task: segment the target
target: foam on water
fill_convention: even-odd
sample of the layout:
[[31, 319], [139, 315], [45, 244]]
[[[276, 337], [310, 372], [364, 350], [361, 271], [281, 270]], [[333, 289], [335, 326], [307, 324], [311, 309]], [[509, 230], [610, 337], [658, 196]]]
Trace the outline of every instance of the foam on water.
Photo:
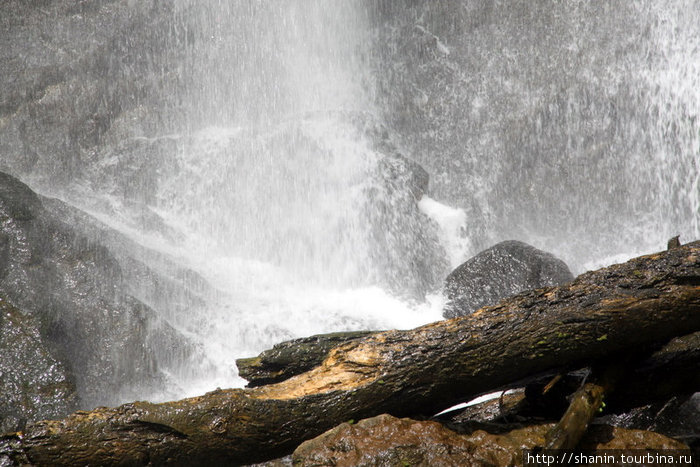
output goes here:
[[[169, 370], [179, 396], [192, 395], [217, 387], [241, 386], [245, 382], [238, 377], [234, 359], [254, 355], [280, 341], [321, 333], [352, 330], [407, 329], [441, 319], [443, 295], [436, 293], [419, 302], [401, 299], [373, 282], [384, 273], [383, 265], [372, 261], [372, 227], [364, 217], [369, 191], [380, 197], [384, 191], [375, 188], [377, 164], [382, 155], [373, 150], [365, 135], [341, 115], [333, 113], [298, 117], [263, 127], [209, 127], [190, 135], [170, 139], [178, 148], [168, 156], [179, 171], [160, 185], [158, 204], [151, 208], [176, 235], [174, 241], [156, 233], [140, 232], [129, 224], [128, 210], [113, 198], [113, 215], [100, 218], [145, 246], [162, 252], [205, 279], [216, 292], [207, 298], [206, 308], [166, 315], [170, 323], [200, 348], [200, 361], [184, 362], [183, 367]], [[454, 260], [465, 251], [464, 213], [425, 198], [421, 204], [440, 224]], [[390, 239], [393, 229], [403, 229], [401, 224], [384, 226], [383, 236]], [[151, 399], [171, 398], [173, 394], [152, 394]], [[409, 190], [399, 184], [394, 190]]]
[[[203, 361], [197, 362], [198, 368], [181, 368], [172, 370], [173, 383], [177, 386], [176, 396], [181, 397], [199, 394], [217, 387], [241, 387], [246, 382], [237, 376], [235, 359], [255, 355], [281, 341], [316, 334], [340, 331], [359, 330], [409, 329], [441, 319], [444, 297], [439, 293], [429, 295], [424, 303], [412, 303], [399, 299], [377, 286], [335, 288], [310, 284], [302, 284], [282, 268], [266, 262], [230, 256], [203, 256], [200, 251], [164, 245], [162, 240], [143, 238], [145, 244], [159, 249], [179, 259], [181, 263], [202, 275], [219, 293], [209, 301], [205, 312], [171, 317], [170, 323], [200, 348]], [[165, 394], [154, 393], [148, 397], [154, 400], [173, 398], [173, 392]], [[135, 233], [126, 228], [124, 232]]]
[[242, 385], [243, 380], [237, 378], [233, 358], [252, 356], [280, 341], [316, 334], [340, 331], [357, 330], [407, 329], [441, 319], [442, 306], [439, 295], [431, 302], [412, 306], [392, 296], [378, 287], [335, 289], [310, 286], [305, 287], [279, 281], [285, 275], [268, 264], [228, 257], [220, 258], [207, 265], [207, 277], [223, 293], [219, 298], [220, 307], [209, 307], [205, 325], [192, 330], [191, 335], [202, 345], [217, 371], [184, 384], [186, 394], [194, 395], [206, 388]]

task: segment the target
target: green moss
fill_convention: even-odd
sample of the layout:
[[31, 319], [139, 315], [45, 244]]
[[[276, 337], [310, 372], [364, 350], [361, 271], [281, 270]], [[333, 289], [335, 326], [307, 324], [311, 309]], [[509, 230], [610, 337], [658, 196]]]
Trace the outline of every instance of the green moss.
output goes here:
[[608, 336], [609, 335], [605, 334], [597, 338], [597, 341], [603, 341], [607, 340]]

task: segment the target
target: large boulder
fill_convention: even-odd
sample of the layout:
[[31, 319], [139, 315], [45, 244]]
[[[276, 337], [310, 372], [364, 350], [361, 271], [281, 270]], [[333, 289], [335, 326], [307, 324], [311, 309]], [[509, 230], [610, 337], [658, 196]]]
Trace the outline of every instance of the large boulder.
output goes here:
[[77, 408], [78, 398], [73, 380], [66, 367], [52, 355], [47, 345], [30, 317], [24, 315], [7, 301], [6, 297], [0, 294], [0, 433], [21, 430], [27, 421], [64, 417]]
[[36, 324], [39, 334], [50, 350], [51, 358], [57, 360], [74, 376], [81, 407], [116, 404], [167, 387], [167, 376], [159, 364], [168, 358], [162, 355], [173, 351], [186, 352], [188, 347], [185, 339], [156, 315], [151, 308], [128, 293], [121, 267], [111, 252], [96, 239], [81, 234], [45, 207], [46, 202], [26, 185], [12, 176], [0, 173], [0, 291]]
[[443, 313], [446, 319], [469, 314], [484, 306], [494, 305], [500, 300], [526, 290], [558, 285], [571, 281], [574, 277], [565, 263], [551, 254], [540, 250], [520, 241], [504, 241], [478, 254], [461, 265], [448, 275], [445, 281], [444, 292], [449, 300]]

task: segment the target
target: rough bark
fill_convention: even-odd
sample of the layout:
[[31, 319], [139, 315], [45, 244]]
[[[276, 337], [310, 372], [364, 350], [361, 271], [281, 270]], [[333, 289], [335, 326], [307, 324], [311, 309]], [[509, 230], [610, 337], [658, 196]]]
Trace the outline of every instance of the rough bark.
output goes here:
[[335, 348], [321, 366], [278, 384], [251, 389], [218, 390], [198, 397], [160, 404], [137, 402], [114, 408], [99, 408], [90, 412], [79, 412], [63, 420], [33, 423], [24, 432], [7, 435], [0, 442], [0, 457], [42, 465], [186, 464], [249, 463], [277, 457], [292, 451], [301, 441], [314, 437], [341, 422], [386, 413], [399, 416], [436, 413], [454, 403], [541, 372], [586, 366], [589, 362], [622, 352], [649, 349], [676, 336], [700, 330], [700, 241], [687, 246], [643, 257], [581, 276], [568, 285], [526, 292], [464, 317], [438, 322], [408, 331], [387, 331]]

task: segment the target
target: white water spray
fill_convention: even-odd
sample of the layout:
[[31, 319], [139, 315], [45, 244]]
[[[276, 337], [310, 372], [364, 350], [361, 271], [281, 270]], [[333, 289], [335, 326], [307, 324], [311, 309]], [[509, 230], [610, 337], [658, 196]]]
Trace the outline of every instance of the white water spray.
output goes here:
[[[249, 1], [177, 0], [171, 3], [108, 2], [100, 14], [119, 12], [121, 24], [142, 28], [135, 49], [127, 31], [114, 32], [115, 51], [108, 42], [90, 73], [108, 73], [108, 80], [79, 76], [87, 122], [77, 121], [67, 169], [52, 159], [52, 146], [63, 142], [66, 128], [35, 121], [4, 132], [3, 149], [14, 137], [18, 155], [7, 165], [27, 166], [33, 186], [80, 206], [146, 248], [160, 252], [142, 260], [197, 299], [141, 290], [135, 275], [132, 292], [192, 343], [192, 353], [165, 348], [160, 367], [171, 375], [171, 391], [142, 395], [152, 399], [172, 398], [243, 383], [236, 375], [234, 359], [252, 355], [284, 339], [331, 331], [411, 327], [440, 318], [441, 299], [434, 293], [451, 267], [499, 240], [519, 239], [557, 254], [577, 273], [662, 248], [668, 238], [679, 233], [683, 242], [700, 237], [700, 15], [696, 0], [675, 0], [626, 3], [514, 1], [507, 6], [486, 2], [371, 2], [336, 0]], [[59, 88], [73, 89], [73, 83], [47, 88], [41, 104], [49, 116], [62, 111]], [[403, 156], [413, 157], [431, 174], [428, 192], [422, 172]], [[79, 39], [64, 27], [64, 49]]]
[[[185, 360], [169, 371], [180, 395], [193, 395], [217, 387], [241, 386], [244, 382], [236, 377], [235, 359], [256, 354], [279, 341], [319, 333], [348, 330], [406, 328], [441, 319], [441, 297], [434, 294], [427, 299], [407, 300], [408, 295], [421, 297], [438, 283], [418, 276], [427, 274], [414, 258], [433, 269], [442, 267], [422, 245], [430, 223], [419, 212], [410, 163], [386, 151], [389, 143], [377, 122], [365, 81], [368, 71], [358, 56], [367, 51], [365, 13], [356, 2], [243, 3], [223, 5], [212, 2], [182, 3], [172, 32], [190, 37], [185, 54], [184, 86], [177, 97], [188, 112], [178, 117], [185, 130], [166, 135], [134, 135], [131, 141], [158, 159], [160, 177], [149, 209], [163, 220], [169, 239], [160, 233], [136, 235], [137, 240], [172, 256], [205, 279], [215, 290], [201, 307], [181, 306], [182, 312], [163, 310], [170, 324], [196, 344], [201, 361]], [[117, 227], [130, 223], [128, 210], [117, 206], [113, 211], [127, 213]], [[415, 245], [416, 251], [406, 255], [405, 247]], [[174, 397], [170, 394], [153, 394], [151, 398]]]

